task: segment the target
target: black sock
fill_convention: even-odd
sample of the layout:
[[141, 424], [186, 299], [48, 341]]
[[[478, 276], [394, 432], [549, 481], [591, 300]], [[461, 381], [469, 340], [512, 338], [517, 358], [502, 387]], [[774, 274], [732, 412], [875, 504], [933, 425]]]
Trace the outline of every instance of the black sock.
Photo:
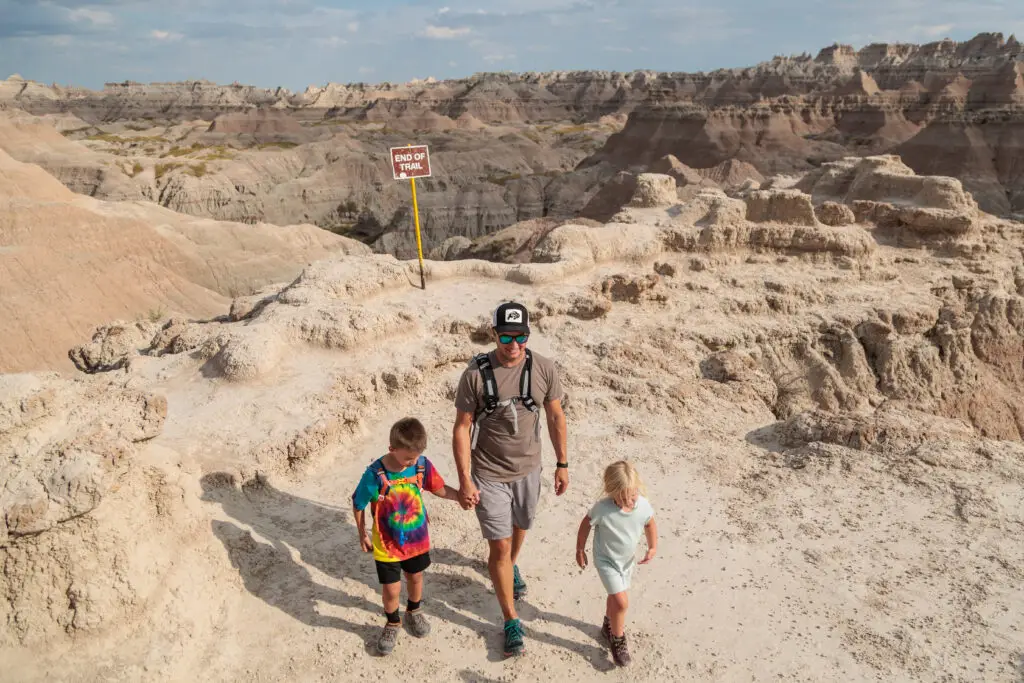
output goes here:
[[407, 600], [407, 612], [415, 611], [420, 608], [421, 601], [417, 601]]
[[400, 623], [399, 611], [397, 608], [394, 612], [390, 613], [386, 613], [388, 623]]

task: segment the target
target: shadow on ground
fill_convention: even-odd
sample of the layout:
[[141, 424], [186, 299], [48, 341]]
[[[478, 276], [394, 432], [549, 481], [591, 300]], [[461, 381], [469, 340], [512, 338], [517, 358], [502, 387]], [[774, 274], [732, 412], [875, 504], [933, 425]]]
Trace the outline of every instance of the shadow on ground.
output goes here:
[[[212, 524], [213, 534], [220, 540], [248, 590], [257, 597], [307, 625], [342, 629], [362, 638], [368, 653], [376, 654], [376, 640], [384, 620], [380, 599], [369, 600], [362, 589], [356, 595], [318, 583], [309, 567], [339, 581], [355, 581], [379, 596], [380, 589], [371, 555], [361, 551], [351, 511], [288, 494], [259, 479], [238, 486], [232, 474], [214, 473], [202, 477], [203, 501], [218, 504], [232, 521], [215, 520]], [[485, 562], [465, 556], [451, 548], [435, 548], [430, 552], [434, 564], [470, 568], [481, 580], [459, 574], [426, 572], [425, 611], [432, 620], [448, 622], [478, 636], [486, 647], [489, 661], [504, 661], [500, 613], [490, 585]], [[534, 608], [522, 600], [519, 606], [527, 631], [527, 649], [530, 640], [541, 641], [580, 654], [599, 670], [607, 670], [613, 667], [605, 648], [573, 641], [530, 628], [530, 620], [541, 619], [575, 628], [600, 644], [600, 627]], [[366, 612], [366, 620], [352, 621], [319, 613], [319, 603]], [[463, 676], [476, 674], [466, 670]]]

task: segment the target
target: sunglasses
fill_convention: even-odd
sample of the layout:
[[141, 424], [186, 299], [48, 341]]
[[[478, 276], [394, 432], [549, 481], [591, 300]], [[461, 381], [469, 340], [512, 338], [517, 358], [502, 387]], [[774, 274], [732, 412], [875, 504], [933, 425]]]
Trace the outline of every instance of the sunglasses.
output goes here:
[[514, 339], [519, 345], [525, 344], [528, 339], [528, 335], [526, 334], [513, 335], [501, 334], [498, 338], [501, 344], [510, 344]]

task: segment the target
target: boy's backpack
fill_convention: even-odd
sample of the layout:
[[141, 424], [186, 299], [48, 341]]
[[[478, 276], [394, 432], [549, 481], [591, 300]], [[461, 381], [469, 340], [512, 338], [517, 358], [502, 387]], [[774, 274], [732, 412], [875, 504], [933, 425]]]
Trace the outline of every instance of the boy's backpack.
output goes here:
[[[475, 356], [476, 363], [481, 376], [483, 387], [483, 395], [484, 406], [474, 414], [471, 444], [471, 449], [475, 449], [480, 430], [479, 421], [485, 417], [490, 415], [499, 407], [507, 407], [511, 412], [513, 420], [513, 433], [518, 435], [518, 414], [514, 405], [517, 401], [533, 413], [539, 413], [539, 408], [531, 395], [532, 355], [530, 350], [526, 348], [524, 364], [520, 380], [519, 395], [502, 401], [498, 401], [497, 385], [488, 353], [482, 353]], [[536, 423], [536, 437], [540, 437], [540, 419]]]
[[[378, 497], [376, 502], [382, 502], [386, 497], [392, 483], [387, 476], [387, 472], [383, 465], [382, 458], [379, 458], [371, 464], [371, 468], [378, 479], [379, 485]], [[420, 455], [417, 460], [416, 465], [417, 468], [414, 483], [422, 491], [425, 472], [425, 455]]]

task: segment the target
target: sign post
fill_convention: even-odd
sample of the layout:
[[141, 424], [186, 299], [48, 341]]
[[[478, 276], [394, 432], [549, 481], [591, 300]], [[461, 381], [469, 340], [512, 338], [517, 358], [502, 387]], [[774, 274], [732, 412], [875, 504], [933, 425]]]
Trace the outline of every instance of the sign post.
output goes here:
[[425, 290], [425, 280], [419, 219], [415, 179], [419, 177], [431, 177], [428, 146], [424, 145], [414, 146], [410, 144], [405, 147], [390, 148], [392, 167], [395, 180], [410, 180], [411, 187], [417, 247], [419, 260], [421, 281], [421, 288]]

